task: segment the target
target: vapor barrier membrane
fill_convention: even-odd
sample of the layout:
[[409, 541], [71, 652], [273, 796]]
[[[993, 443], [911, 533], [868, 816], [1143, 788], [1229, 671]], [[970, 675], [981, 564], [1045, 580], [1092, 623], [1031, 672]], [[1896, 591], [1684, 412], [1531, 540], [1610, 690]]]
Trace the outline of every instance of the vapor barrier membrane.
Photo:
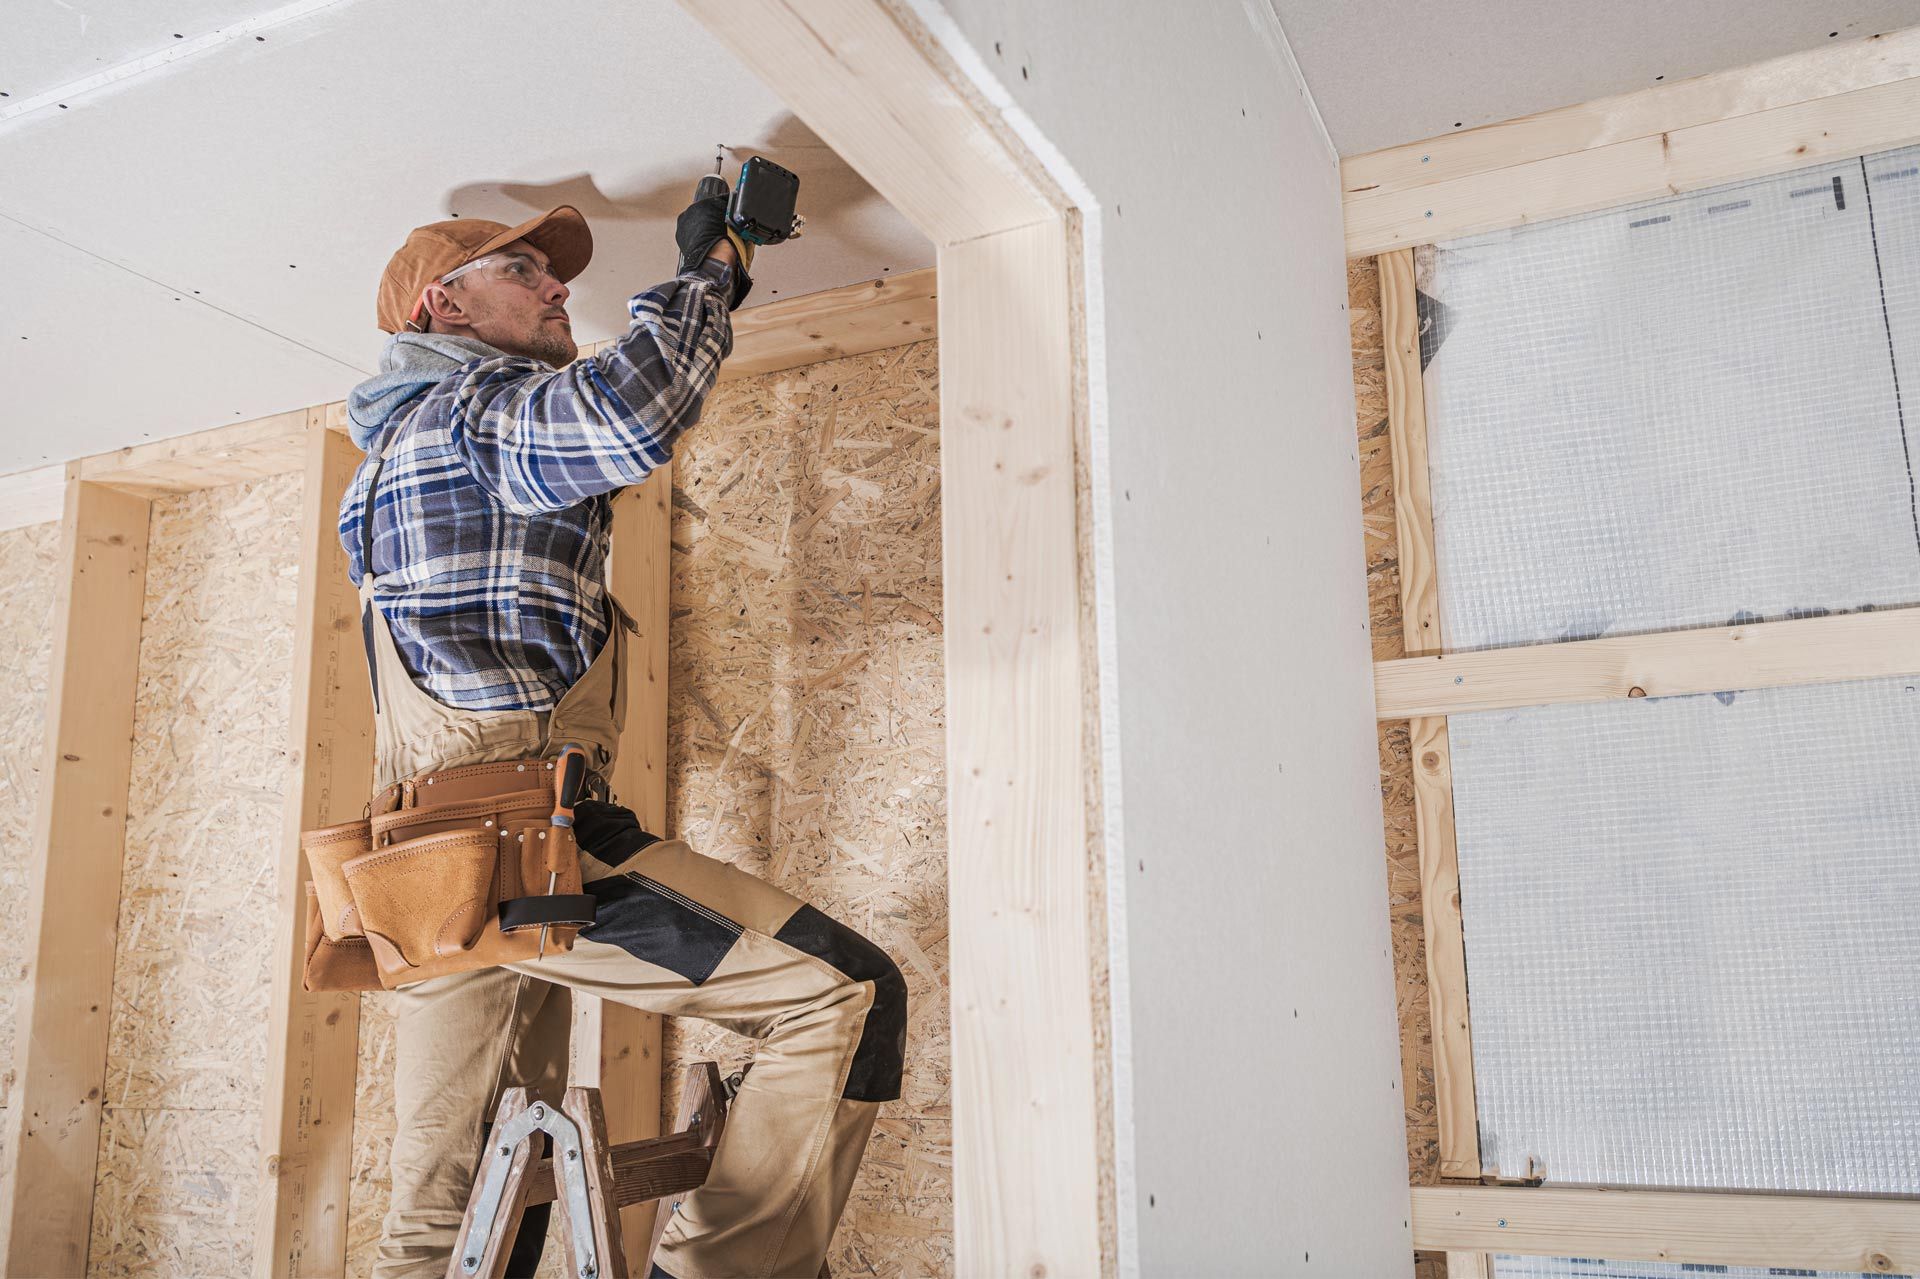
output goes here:
[[1628, 1261], [1622, 1262], [1588, 1258], [1549, 1258], [1496, 1255], [1493, 1270], [1494, 1279], [1699, 1279], [1703, 1276], [1720, 1276], [1726, 1279], [1768, 1279], [1781, 1276], [1797, 1276], [1806, 1279], [1914, 1279], [1912, 1275], [1875, 1274], [1780, 1267], [1756, 1267]]
[[1445, 644], [1455, 651], [1920, 603], [1920, 531], [1910, 450], [1920, 417], [1920, 148], [1909, 148], [1656, 202], [1449, 242], [1422, 253], [1419, 268], [1433, 504]]
[[1557, 1184], [1915, 1194], [1920, 1188], [1920, 695], [1912, 678], [1483, 712], [1450, 717], [1450, 742], [1482, 1162], [1511, 1176], [1540, 1175]]

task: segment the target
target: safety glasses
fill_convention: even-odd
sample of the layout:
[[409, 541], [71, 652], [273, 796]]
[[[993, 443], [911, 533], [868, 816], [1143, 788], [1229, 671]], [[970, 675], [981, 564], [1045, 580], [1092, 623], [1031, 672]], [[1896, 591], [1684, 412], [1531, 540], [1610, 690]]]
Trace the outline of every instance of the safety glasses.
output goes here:
[[544, 279], [551, 278], [558, 284], [559, 278], [531, 257], [517, 252], [487, 255], [456, 268], [440, 278], [439, 283], [444, 285], [466, 274], [475, 273], [491, 279], [511, 281], [531, 290], [539, 287]]

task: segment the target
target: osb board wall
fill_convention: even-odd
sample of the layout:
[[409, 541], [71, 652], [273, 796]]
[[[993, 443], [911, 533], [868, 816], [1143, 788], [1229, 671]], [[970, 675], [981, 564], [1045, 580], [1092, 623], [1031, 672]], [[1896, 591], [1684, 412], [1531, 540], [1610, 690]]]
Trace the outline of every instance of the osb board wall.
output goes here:
[[[904, 1098], [884, 1107], [828, 1261], [836, 1275], [922, 1276], [952, 1272], [952, 1202], [946, 938], [946, 856], [937, 348], [924, 343], [724, 386], [676, 468], [671, 665], [670, 815], [676, 831], [701, 850], [763, 877], [864, 933], [894, 956], [906, 977], [911, 1008]], [[669, 1022], [664, 1049], [673, 1074], [662, 1098], [678, 1098], [680, 1069], [689, 1060], [745, 1061], [752, 1045], [703, 1024]]]
[[88, 1273], [97, 1276], [158, 1275], [215, 1279], [248, 1273], [253, 1227], [275, 907], [275, 856], [290, 771], [287, 747], [293, 629], [298, 579], [299, 474], [156, 500], [152, 516], [106, 1078]]
[[[8, 661], [8, 677], [0, 687], [0, 973], [18, 975], [24, 959], [28, 862], [44, 747], [44, 717], [52, 637], [60, 527], [57, 521], [0, 533], [0, 589], [9, 606], [0, 612], [0, 650], [16, 655]], [[14, 1000], [0, 999], [0, 1105], [0, 1132], [4, 1132], [13, 1093]]]
[[[952, 1211], [946, 986], [944, 696], [942, 660], [937, 348], [925, 343], [724, 384], [676, 451], [671, 615], [669, 833], [772, 881], [871, 937], [901, 963], [911, 1003], [905, 1098], [884, 1108], [829, 1261], [835, 1274], [909, 1277], [951, 1273]], [[392, 1137], [391, 1022], [383, 997], [363, 996], [348, 1273], [367, 1274], [388, 1192], [385, 1156]], [[669, 1114], [687, 1060], [746, 1061], [752, 1044], [696, 1023], [667, 1024]], [[540, 1274], [558, 1276], [559, 1242], [551, 1237]]]

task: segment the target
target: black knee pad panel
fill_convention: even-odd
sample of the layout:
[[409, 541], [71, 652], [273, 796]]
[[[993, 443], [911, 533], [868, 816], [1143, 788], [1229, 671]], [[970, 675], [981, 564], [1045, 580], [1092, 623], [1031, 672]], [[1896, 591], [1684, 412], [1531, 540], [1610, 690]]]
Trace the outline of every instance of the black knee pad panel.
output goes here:
[[778, 932], [774, 939], [825, 962], [854, 982], [873, 982], [875, 993], [842, 1095], [847, 1099], [873, 1102], [896, 1100], [901, 1094], [907, 1019], [907, 996], [904, 978], [895, 962], [870, 940], [812, 907], [803, 904]]

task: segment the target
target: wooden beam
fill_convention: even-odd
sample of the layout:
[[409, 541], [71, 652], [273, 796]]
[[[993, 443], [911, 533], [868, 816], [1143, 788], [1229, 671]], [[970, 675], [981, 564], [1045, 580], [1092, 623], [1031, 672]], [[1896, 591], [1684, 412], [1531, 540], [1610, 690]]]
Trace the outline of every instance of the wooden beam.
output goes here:
[[1343, 190], [1348, 198], [1406, 191], [1462, 177], [1700, 125], [1920, 76], [1920, 28], [1841, 41], [1739, 68], [1717, 72], [1350, 157], [1341, 162]]
[[150, 502], [85, 481], [68, 469], [46, 715], [49, 729], [28, 874], [26, 962], [17, 987], [14, 1112], [0, 1176], [0, 1254], [6, 1275], [63, 1276], [85, 1273], [102, 1112], [146, 572]]
[[[672, 474], [670, 465], [655, 470], [642, 485], [623, 490], [614, 501], [610, 578], [613, 590], [640, 627], [628, 640], [626, 719], [612, 781], [613, 792], [634, 811], [644, 829], [667, 835], [668, 671]], [[573, 998], [571, 1084], [600, 1088], [610, 1141], [620, 1144], [658, 1137], [662, 1080], [661, 1017], [575, 991]], [[656, 1207], [650, 1201], [621, 1209], [622, 1237], [629, 1270], [643, 1276]]]
[[1057, 211], [1029, 177], [1020, 157], [998, 134], [995, 127], [930, 56], [924, 33], [910, 34], [889, 5], [871, 0], [681, 0], [682, 6], [757, 73], [811, 129], [938, 247], [1057, 216]]
[[1445, 1254], [1447, 1279], [1494, 1279], [1491, 1254], [1452, 1251]]
[[297, 410], [85, 457], [78, 462], [81, 478], [148, 497], [183, 493], [300, 470], [306, 462], [309, 409]]
[[1413, 1186], [1412, 1229], [1416, 1249], [1520, 1254], [1601, 1256], [1613, 1260], [1655, 1260], [1682, 1263], [1787, 1267], [1869, 1273], [1914, 1273], [1920, 1270], [1920, 1200], [1545, 1188]]
[[725, 382], [930, 339], [937, 335], [936, 269], [929, 268], [742, 309], [734, 315], [734, 349], [721, 371], [720, 380]]
[[0, 477], [0, 532], [58, 520], [62, 517], [67, 483], [67, 468], [65, 464], [56, 464]]
[[266, 1082], [262, 1101], [261, 1180], [252, 1271], [260, 1279], [300, 1279], [344, 1273], [356, 1077], [359, 996], [352, 993], [308, 994], [302, 987], [305, 911], [303, 886], [310, 875], [299, 848], [299, 832], [357, 817], [372, 786], [373, 712], [359, 625], [359, 606], [337, 530], [338, 505], [363, 455], [341, 433], [327, 429], [327, 409], [313, 409], [305, 414], [300, 566], [289, 731], [293, 775], [277, 850], [277, 908]]
[[[1417, 847], [1419, 851], [1441, 1173], [1448, 1176], [1479, 1177], [1480, 1166], [1448, 734], [1445, 718], [1419, 718], [1410, 723]], [[1381, 307], [1404, 636], [1408, 653], [1438, 652], [1443, 644], [1431, 506], [1415, 265], [1410, 249], [1380, 257]]]
[[1920, 141], [1920, 79], [1902, 78], [1859, 89], [1500, 167], [1464, 173], [1448, 180], [1404, 189], [1385, 188], [1351, 193], [1345, 201], [1348, 253], [1358, 256], [1531, 223], [1777, 173]]
[[1526, 706], [1679, 695], [1920, 674], [1920, 609], [1912, 607], [1823, 617], [1526, 646], [1383, 661], [1375, 664], [1377, 718], [1387, 720]]
[[943, 562], [945, 577], [948, 795], [957, 1273], [1095, 1275], [1100, 1269], [1097, 1199], [1100, 1164], [1092, 1092], [1094, 1074], [1080, 720], [1082, 703], [1075, 525], [1074, 418], [1065, 228], [1050, 222], [952, 246], [941, 252]]

